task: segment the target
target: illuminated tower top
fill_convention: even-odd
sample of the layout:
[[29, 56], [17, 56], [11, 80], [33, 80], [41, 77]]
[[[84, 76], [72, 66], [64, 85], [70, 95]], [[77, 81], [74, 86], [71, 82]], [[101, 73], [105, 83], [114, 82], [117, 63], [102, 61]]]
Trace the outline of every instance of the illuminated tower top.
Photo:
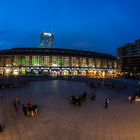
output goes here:
[[54, 46], [54, 35], [52, 33], [44, 32], [42, 34], [41, 32], [40, 39], [40, 47], [43, 48], [53, 48]]

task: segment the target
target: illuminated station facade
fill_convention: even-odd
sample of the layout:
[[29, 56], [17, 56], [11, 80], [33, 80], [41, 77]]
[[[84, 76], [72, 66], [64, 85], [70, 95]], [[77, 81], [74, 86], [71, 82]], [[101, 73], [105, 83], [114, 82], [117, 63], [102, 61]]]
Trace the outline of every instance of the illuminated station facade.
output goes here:
[[57, 76], [61, 75], [66, 76], [90, 76], [98, 78], [99, 77], [115, 77], [119, 72], [118, 67], [117, 58], [108, 54], [86, 51], [68, 49], [56, 48], [12, 48], [14, 49], [5, 50], [1, 50], [0, 53], [0, 75], [8, 75], [6, 76], [13, 75], [48, 75]]

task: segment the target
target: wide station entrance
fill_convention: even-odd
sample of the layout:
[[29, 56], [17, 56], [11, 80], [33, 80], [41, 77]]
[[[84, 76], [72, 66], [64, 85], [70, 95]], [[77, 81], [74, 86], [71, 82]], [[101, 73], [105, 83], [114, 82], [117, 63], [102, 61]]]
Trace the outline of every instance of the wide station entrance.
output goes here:
[[87, 69], [73, 68], [66, 68], [68, 69], [62, 68], [48, 68], [36, 67], [38, 68], [34, 67], [1, 67], [0, 70], [0, 75], [10, 76], [11, 75], [16, 75], [14, 76], [23, 75], [43, 75], [60, 76], [84, 76], [96, 78], [111, 78], [116, 77], [120, 74], [118, 70], [114, 69], [91, 69], [85, 68]]

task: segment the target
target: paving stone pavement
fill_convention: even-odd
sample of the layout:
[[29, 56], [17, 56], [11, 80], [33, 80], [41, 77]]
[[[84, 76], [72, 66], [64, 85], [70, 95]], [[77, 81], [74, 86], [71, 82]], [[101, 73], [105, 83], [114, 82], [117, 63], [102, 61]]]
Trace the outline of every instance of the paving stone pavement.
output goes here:
[[[84, 83], [56, 80], [52, 80], [54, 81], [35, 82], [27, 87], [14, 88], [6, 89], [0, 89], [0, 94], [4, 95], [4, 104], [5, 109], [4, 113], [1, 113], [0, 116], [5, 118], [5, 128], [4, 132], [0, 133], [0, 140], [140, 140], [140, 103], [136, 103], [130, 104], [127, 99], [128, 95], [132, 94], [136, 91], [132, 87], [122, 88], [95, 88], [97, 89], [90, 88]], [[28, 118], [23, 115], [22, 109], [17, 112], [13, 109], [12, 102], [17, 94], [20, 98], [21, 102], [32, 101], [36, 102], [39, 107], [39, 112], [37, 116], [33, 118]], [[88, 99], [83, 103], [81, 107], [71, 105], [68, 99], [70, 95], [78, 95], [85, 91], [88, 93], [94, 92], [97, 97], [95, 102]], [[110, 97], [111, 101], [106, 111], [104, 108], [104, 103], [106, 97]]]

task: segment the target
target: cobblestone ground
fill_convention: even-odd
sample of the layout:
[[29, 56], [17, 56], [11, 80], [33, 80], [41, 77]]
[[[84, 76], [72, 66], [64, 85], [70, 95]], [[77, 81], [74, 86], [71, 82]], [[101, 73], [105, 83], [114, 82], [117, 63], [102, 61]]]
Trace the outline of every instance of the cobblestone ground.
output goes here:
[[[0, 133], [0, 140], [140, 140], [140, 104], [136, 103], [130, 104], [127, 99], [128, 95], [134, 93], [136, 89], [131, 88], [133, 87], [123, 88], [100, 88], [92, 89], [88, 87], [85, 83], [80, 83], [65, 81], [53, 80], [55, 81], [35, 82], [27, 87], [14, 88], [6, 89], [1, 89], [0, 94], [4, 94], [5, 106], [5, 113], [0, 114], [5, 120], [5, 128], [4, 132]], [[33, 118], [28, 118], [23, 115], [22, 109], [19, 110], [19, 112], [15, 112], [13, 108], [12, 103], [16, 95], [20, 96], [21, 102], [23, 103], [27, 101], [34, 101], [39, 107], [39, 112], [37, 116]], [[95, 102], [88, 99], [83, 103], [81, 107], [77, 106], [70, 105], [68, 97], [71, 95], [78, 95], [84, 91], [87, 91], [88, 93], [95, 92], [97, 97]], [[106, 97], [110, 97], [111, 101], [106, 111], [104, 108], [104, 102]]]

